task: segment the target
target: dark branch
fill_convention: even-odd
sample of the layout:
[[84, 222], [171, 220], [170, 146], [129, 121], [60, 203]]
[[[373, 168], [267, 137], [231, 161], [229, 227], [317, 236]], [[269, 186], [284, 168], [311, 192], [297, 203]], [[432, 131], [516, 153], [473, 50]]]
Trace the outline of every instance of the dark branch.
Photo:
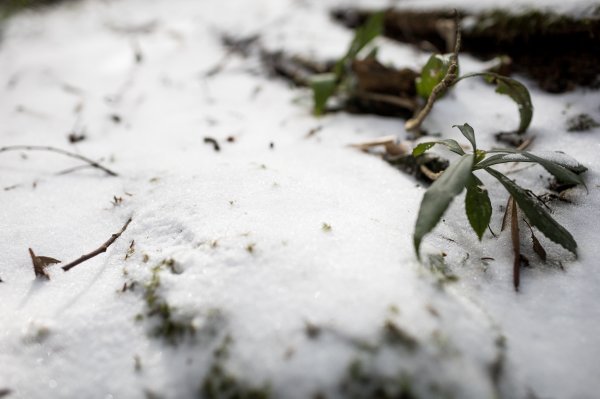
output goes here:
[[88, 164], [92, 167], [99, 169], [111, 176], [118, 176], [117, 173], [107, 168], [95, 161], [84, 156], [61, 149], [48, 146], [22, 145], [16, 145], [14, 146], [8, 146], [0, 148], [0, 152], [15, 151], [45, 151], [52, 152], [64, 155], [73, 158], [77, 159], [84, 162]]
[[132, 220], [130, 217], [119, 232], [112, 235], [104, 244], [95, 250], [89, 253], [82, 256], [76, 260], [62, 267], [63, 271], [68, 271], [74, 267], [85, 261], [90, 259], [102, 253], [106, 252], [109, 246], [113, 244], [127, 228]]

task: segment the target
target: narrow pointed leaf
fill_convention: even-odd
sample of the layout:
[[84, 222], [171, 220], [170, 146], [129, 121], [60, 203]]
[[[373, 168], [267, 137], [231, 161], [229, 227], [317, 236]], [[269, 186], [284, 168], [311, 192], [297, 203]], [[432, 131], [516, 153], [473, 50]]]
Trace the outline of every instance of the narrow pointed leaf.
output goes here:
[[[476, 165], [476, 169], [480, 169], [497, 164], [512, 162], [538, 162], [531, 157], [527, 157], [524, 152], [508, 149], [501, 149], [497, 150], [491, 150], [487, 152], [494, 154]], [[585, 172], [589, 169], [571, 157], [561, 152], [550, 152], [546, 153], [535, 153], [537, 154], [527, 153], [536, 157], [563, 167], [576, 174], [580, 174]]]
[[477, 163], [473, 169], [482, 169], [498, 164], [513, 162], [533, 162], [525, 157], [520, 155], [517, 157], [514, 156], [514, 154], [509, 154], [503, 153], [505, 154], [494, 154]]
[[480, 73], [473, 73], [464, 75], [458, 78], [455, 82], [455, 84], [462, 80], [467, 78], [480, 76], [487, 80], [488, 82], [497, 84], [496, 93], [508, 95], [517, 105], [519, 112], [520, 120], [518, 129], [515, 131], [518, 133], [524, 133], [530, 125], [533, 114], [533, 106], [529, 92], [525, 86], [519, 82], [513, 79], [504, 76], [489, 72], [484, 72]]
[[364, 25], [356, 29], [354, 37], [346, 53], [336, 64], [334, 68], [334, 73], [339, 80], [343, 77], [347, 63], [355, 58], [361, 51], [361, 50], [377, 37], [383, 33], [384, 12], [378, 12], [371, 15]]
[[465, 153], [464, 151], [456, 141], [451, 139], [447, 139], [445, 140], [441, 140], [429, 142], [421, 143], [414, 148], [412, 153], [414, 157], [416, 157], [422, 154], [426, 151], [433, 147], [434, 145], [438, 144], [446, 146], [449, 150], [459, 155], [464, 155]]
[[476, 152], [476, 143], [475, 134], [473, 128], [469, 125], [465, 123], [464, 125], [455, 125], [452, 127], [457, 127], [466, 138], [468, 139], [472, 146], [474, 152]]
[[522, 155], [539, 164], [547, 170], [551, 174], [556, 177], [559, 182], [563, 183], [580, 184], [585, 186], [585, 182], [581, 176], [558, 164], [554, 162], [535, 155], [527, 152], [523, 152]]
[[476, 169], [485, 168], [497, 164], [511, 162], [534, 162], [539, 164], [562, 183], [579, 184], [585, 185], [584, 178], [573, 170], [584, 171], [588, 170], [584, 166], [564, 155], [560, 154], [563, 158], [533, 154], [525, 151], [497, 150], [497, 151], [508, 152], [504, 154], [495, 154], [480, 162], [476, 165]]
[[562, 226], [552, 218], [542, 205], [522, 188], [507, 177], [494, 169], [486, 168], [485, 170], [500, 181], [500, 182], [512, 196], [531, 224], [540, 230], [548, 238], [576, 255], [577, 244], [571, 234]]
[[546, 262], [547, 258], [547, 254], [545, 250], [535, 235], [532, 228], [529, 225], [531, 235], [532, 245], [534, 251], [540, 258], [543, 262]]
[[413, 238], [415, 250], [419, 258], [419, 250], [422, 239], [428, 233], [435, 227], [450, 204], [453, 198], [462, 192], [468, 181], [470, 176], [474, 158], [473, 154], [464, 155], [447, 169], [442, 174], [429, 188], [424, 195], [421, 204], [418, 215]]
[[488, 193], [482, 182], [473, 174], [471, 173], [470, 178], [466, 186], [467, 190], [465, 198], [465, 207], [468, 219], [471, 226], [480, 240], [490, 222], [492, 212], [492, 208]]
[[328, 99], [334, 94], [337, 86], [337, 79], [335, 74], [329, 73], [324, 74], [313, 75], [310, 80], [310, 86], [313, 92], [314, 106], [314, 111], [315, 115], [322, 115], [325, 111]]

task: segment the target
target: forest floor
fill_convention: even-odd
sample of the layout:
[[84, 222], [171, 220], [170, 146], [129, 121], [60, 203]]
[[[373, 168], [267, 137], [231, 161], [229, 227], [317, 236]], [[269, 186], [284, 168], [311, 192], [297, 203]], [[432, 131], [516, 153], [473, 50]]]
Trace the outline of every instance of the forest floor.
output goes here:
[[[518, 293], [513, 286], [511, 236], [499, 229], [508, 194], [484, 176], [495, 214], [481, 243], [471, 230], [461, 201], [455, 201], [423, 246], [424, 264], [417, 262], [411, 238], [425, 185], [373, 155], [349, 146], [389, 135], [411, 141], [402, 119], [340, 112], [313, 117], [311, 91], [268, 75], [257, 51], [234, 52], [222, 43], [223, 36], [254, 38], [261, 48], [323, 61], [342, 56], [354, 32], [329, 18], [334, 0], [100, 1], [88, 0], [20, 13], [4, 22], [0, 42], [0, 147], [23, 145], [60, 148], [94, 160], [118, 176], [55, 152], [26, 150], [0, 152], [0, 397], [17, 398], [450, 398], [594, 398], [600, 390], [600, 251], [595, 230], [600, 219], [600, 129], [591, 122], [585, 131], [568, 131], [578, 119], [600, 120], [600, 90], [582, 87], [556, 94], [541, 90], [535, 79], [516, 74], [529, 88], [535, 110], [528, 134], [531, 152], [562, 150], [586, 166], [585, 187], [571, 189], [549, 204], [554, 218], [571, 232], [579, 245], [577, 257], [539, 235], [549, 257], [543, 264], [529, 248]], [[469, 123], [475, 130], [480, 148], [498, 146], [495, 134], [517, 126], [516, 106], [481, 81], [462, 82], [437, 103], [424, 125], [426, 131], [465, 142], [453, 125]], [[410, 45], [378, 37], [379, 57], [383, 63], [419, 70], [431, 54]], [[510, 165], [500, 168], [539, 196], [548, 193], [549, 174], [539, 166]], [[577, 17], [587, 13], [593, 1], [544, 1], [546, 8]], [[50, 280], [35, 275], [29, 250], [64, 262], [45, 268]], [[65, 272], [60, 267], [97, 248], [126, 226], [106, 251]], [[487, 63], [464, 53], [461, 57], [461, 74], [482, 70]], [[479, 11], [494, 7], [494, 2], [457, 0], [443, 4]], [[389, 2], [348, 1], [345, 5], [389, 6]], [[397, 6], [437, 7], [441, 2], [408, 2]], [[520, 0], [513, 7], [541, 2]], [[529, 230], [522, 230], [522, 241], [529, 242]]]

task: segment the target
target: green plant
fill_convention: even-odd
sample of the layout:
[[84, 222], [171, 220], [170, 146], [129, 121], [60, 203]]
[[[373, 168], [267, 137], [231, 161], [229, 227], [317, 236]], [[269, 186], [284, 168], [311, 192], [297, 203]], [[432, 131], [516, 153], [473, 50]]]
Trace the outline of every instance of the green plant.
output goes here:
[[470, 224], [480, 240], [491, 219], [492, 211], [491, 201], [486, 189], [474, 172], [480, 170], [484, 170], [499, 181], [509, 193], [512, 200], [512, 227], [515, 256], [515, 265], [514, 274], [515, 288], [518, 288], [520, 259], [518, 244], [515, 240], [515, 234], [518, 241], [518, 209], [522, 211], [528, 220], [528, 224], [535, 227], [548, 238], [576, 255], [577, 244], [572, 236], [566, 229], [553, 219], [539, 199], [528, 190], [521, 187], [491, 166], [511, 162], [532, 162], [541, 165], [560, 182], [574, 185], [585, 184], [581, 175], [588, 169], [577, 162], [562, 156], [542, 156], [519, 150], [503, 149], [484, 151], [477, 148], [474, 130], [467, 124], [457, 126], [473, 147], [473, 153], [466, 153], [457, 141], [449, 139], [422, 143], [414, 147], [413, 154], [416, 158], [435, 145], [443, 145], [461, 157], [450, 165], [430, 187], [426, 192], [421, 203], [413, 236], [415, 251], [420, 259], [419, 250], [423, 237], [433, 230], [452, 201], [457, 196], [466, 188], [465, 209]]
[[[417, 131], [432, 109], [435, 102], [460, 81], [475, 77], [483, 78], [486, 82], [496, 85], [496, 92], [510, 97], [518, 106], [520, 121], [515, 133], [522, 134], [528, 129], [533, 115], [533, 106], [530, 95], [526, 87], [516, 80], [493, 72], [481, 72], [466, 74], [459, 77], [459, 68], [458, 55], [461, 44], [461, 37], [458, 14], [456, 17], [456, 27], [454, 48], [452, 53], [444, 54], [433, 54], [422, 68], [414, 83], [417, 96], [427, 101], [415, 116], [405, 122], [405, 129], [409, 131]], [[328, 101], [334, 94], [350, 94], [356, 84], [356, 77], [352, 72], [352, 64], [375, 38], [383, 33], [384, 13], [380, 12], [371, 15], [364, 25], [358, 28], [344, 56], [336, 62], [331, 72], [313, 75], [308, 83], [313, 91], [314, 115], [321, 115], [325, 112]], [[376, 58], [377, 47], [369, 49], [365, 58]]]
[[405, 130], [410, 131], [417, 131], [425, 119], [431, 111], [435, 102], [449, 89], [462, 80], [474, 77], [481, 77], [489, 83], [496, 85], [496, 93], [507, 95], [518, 105], [520, 120], [519, 125], [515, 132], [520, 135], [525, 132], [529, 126], [533, 115], [533, 107], [529, 92], [525, 86], [516, 80], [493, 72], [479, 72], [459, 76], [459, 63], [458, 56], [461, 44], [461, 35], [458, 14], [455, 21], [456, 28], [454, 49], [452, 53], [443, 55], [437, 54], [432, 55], [422, 69], [420, 77], [417, 78], [415, 83], [418, 95], [426, 99], [426, 103], [416, 115], [405, 123]]
[[[318, 74], [311, 77], [310, 86], [313, 92], [314, 106], [314, 111], [315, 115], [322, 115], [325, 111], [328, 99], [338, 91], [340, 87], [349, 85], [351, 65], [352, 61], [357, 58], [364, 48], [374, 39], [382, 33], [384, 13], [380, 12], [374, 14], [367, 20], [365, 24], [357, 29], [348, 49], [342, 58], [337, 61], [332, 72], [328, 73]], [[369, 52], [368, 57], [373, 57], [376, 53], [376, 47]]]

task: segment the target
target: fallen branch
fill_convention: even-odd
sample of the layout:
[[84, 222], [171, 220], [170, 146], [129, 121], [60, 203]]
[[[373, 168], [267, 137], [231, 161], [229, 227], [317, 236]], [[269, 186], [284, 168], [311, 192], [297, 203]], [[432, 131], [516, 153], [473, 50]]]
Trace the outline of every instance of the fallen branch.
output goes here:
[[0, 147], [0, 153], [4, 152], [13, 151], [45, 151], [52, 152], [64, 155], [73, 158], [77, 159], [84, 162], [88, 164], [92, 167], [99, 169], [111, 176], [118, 176], [117, 173], [103, 166], [97, 162], [81, 155], [57, 148], [46, 146], [24, 145], [17, 145], [13, 146]]
[[434, 104], [441, 94], [454, 84], [458, 76], [458, 54], [460, 50], [461, 42], [461, 36], [458, 12], [455, 10], [455, 43], [453, 52], [450, 56], [449, 64], [447, 72], [443, 79], [433, 89], [427, 100], [427, 102], [423, 108], [415, 117], [408, 120], [405, 124], [405, 129], [408, 131], [414, 131], [418, 129], [432, 109]]
[[83, 262], [92, 258], [102, 253], [106, 252], [109, 246], [113, 244], [127, 228], [132, 220], [130, 217], [119, 232], [112, 235], [106, 242], [97, 249], [89, 253], [82, 256], [76, 260], [62, 267], [65, 272], [69, 270]]

